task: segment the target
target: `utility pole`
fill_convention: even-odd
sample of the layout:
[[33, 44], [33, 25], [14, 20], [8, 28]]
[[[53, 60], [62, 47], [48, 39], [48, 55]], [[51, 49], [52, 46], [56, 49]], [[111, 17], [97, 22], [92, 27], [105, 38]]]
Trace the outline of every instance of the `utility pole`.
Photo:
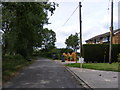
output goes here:
[[[80, 1], [79, 3], [79, 16], [80, 28], [80, 58], [82, 58], [82, 25], [81, 12], [81, 8], [82, 6]], [[81, 63], [81, 69], [82, 67], [82, 61]]]
[[112, 61], [112, 47], [113, 35], [113, 0], [111, 0], [111, 21], [110, 34], [110, 41], [109, 54], [109, 62], [111, 65]]
[[82, 25], [81, 12], [81, 8], [82, 6], [80, 1], [79, 3], [79, 16], [80, 28], [80, 57], [82, 57]]

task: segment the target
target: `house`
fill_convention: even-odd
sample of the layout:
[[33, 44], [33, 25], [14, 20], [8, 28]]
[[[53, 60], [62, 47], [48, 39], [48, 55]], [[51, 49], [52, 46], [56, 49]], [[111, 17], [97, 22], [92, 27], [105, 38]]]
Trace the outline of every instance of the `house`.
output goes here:
[[[85, 41], [87, 45], [88, 44], [98, 44], [109, 43], [110, 41], [110, 32], [106, 32], [108, 33], [101, 34], [91, 38]], [[113, 42], [111, 43], [116, 44], [120, 44], [120, 29], [116, 29], [118, 30], [114, 30], [113, 33]]]

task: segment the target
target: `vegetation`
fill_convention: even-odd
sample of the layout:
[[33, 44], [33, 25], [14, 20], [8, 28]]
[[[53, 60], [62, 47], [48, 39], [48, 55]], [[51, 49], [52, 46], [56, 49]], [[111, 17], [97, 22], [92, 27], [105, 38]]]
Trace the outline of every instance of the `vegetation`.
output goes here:
[[[73, 52], [73, 50], [71, 49], [63, 48], [59, 48], [61, 49], [53, 48], [55, 49], [51, 49], [45, 50], [47, 49], [42, 49], [38, 51], [36, 51], [34, 52], [34, 56], [40, 56], [48, 58], [56, 59], [60, 60], [61, 59], [61, 55], [64, 53]], [[53, 58], [53, 56], [54, 56], [54, 57]]]
[[16, 54], [18, 55], [10, 56], [12, 55], [6, 55], [4, 56], [5, 60], [3, 60], [2, 65], [2, 75], [3, 83], [4, 83], [9, 80], [18, 73], [16, 72], [22, 69], [22, 68], [32, 63], [33, 61], [34, 63], [35, 58], [31, 59], [33, 60], [29, 62], [27, 60], [23, 60], [25, 59], [20, 55]]
[[45, 28], [42, 34], [43, 40], [42, 44], [44, 48], [44, 49], [48, 51], [48, 50], [56, 48], [55, 47], [56, 37], [56, 33], [54, 31], [50, 30], [49, 30], [46, 28]]
[[[91, 69], [98, 70], [111, 71], [113, 71], [120, 72], [119, 65], [119, 63], [111, 63], [113, 64], [105, 63], [84, 63], [83, 66], [83, 68]], [[80, 63], [74, 63], [70, 64], [66, 64], [65, 66], [76, 67], [80, 68]]]
[[48, 39], [47, 42], [52, 40], [50, 39], [52, 38], [45, 37], [43, 37], [49, 34], [50, 34], [49, 37], [52, 35], [53, 36], [52, 39], [53, 40], [52, 43], [49, 44], [52, 45], [54, 46], [54, 44], [56, 39], [55, 34], [52, 30], [44, 29], [42, 25], [49, 24], [48, 19], [48, 12], [51, 12], [51, 16], [52, 15], [54, 11], [57, 4], [53, 2], [26, 2], [2, 2], [2, 14], [3, 18], [2, 23], [2, 31], [4, 32], [3, 35], [3, 55], [8, 54], [12, 55], [19, 54], [23, 56], [26, 59], [30, 58], [33, 52], [33, 48], [38, 47], [42, 47], [43, 44], [46, 44], [45, 46], [48, 45], [49, 48], [49, 46], [50, 45], [45, 43], [45, 40]]
[[[83, 46], [83, 50], [84, 58], [85, 62], [95, 62], [102, 63], [109, 62], [109, 44], [84, 44]], [[120, 44], [113, 44], [112, 53], [112, 62], [118, 62], [117, 57], [118, 59], [118, 55], [120, 52]]]
[[79, 40], [78, 33], [74, 34], [76, 35], [71, 34], [66, 40], [65, 43], [66, 44], [68, 48], [72, 48], [75, 52], [78, 48], [79, 46]]
[[2, 66], [3, 72], [2, 70], [3, 77], [3, 81], [5, 82], [7, 81], [16, 74], [16, 72], [25, 66], [30, 64], [34, 61], [29, 62], [30, 58], [31, 59], [35, 49], [39, 47], [40, 48], [48, 49], [50, 48], [54, 48], [55, 46], [56, 36], [55, 32], [46, 28], [42, 28], [45, 24], [49, 24], [48, 20], [49, 20], [48, 16], [48, 12], [50, 12], [52, 16], [53, 13], [54, 15], [55, 8], [59, 5], [53, 2], [2, 2], [1, 7], [2, 5], [2, 29], [3, 33], [2, 47], [2, 55], [3, 57], [2, 64], [3, 62]]
[[120, 52], [118, 55], [118, 61], [120, 64]]

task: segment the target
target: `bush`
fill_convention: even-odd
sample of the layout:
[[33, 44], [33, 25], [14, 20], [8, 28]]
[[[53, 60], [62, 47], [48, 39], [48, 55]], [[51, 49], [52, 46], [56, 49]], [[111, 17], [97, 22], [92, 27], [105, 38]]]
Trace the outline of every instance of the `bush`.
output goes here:
[[13, 55], [7, 54], [6, 53], [3, 57], [4, 60], [10, 60], [14, 59]]
[[[103, 62], [109, 62], [109, 44], [87, 44], [83, 45], [83, 52], [84, 60], [87, 62], [100, 62], [98, 63]], [[112, 53], [112, 62], [117, 62], [117, 56], [119, 52], [120, 54], [120, 44], [113, 44]]]
[[71, 56], [69, 56], [70, 61], [74, 60], [73, 59], [73, 57]]
[[22, 56], [18, 54], [16, 55], [12, 55], [6, 54], [3, 59], [2, 64], [2, 78], [3, 82], [5, 82], [11, 79], [11, 77], [15, 76], [17, 71], [21, 69], [27, 65], [31, 64], [33, 62], [29, 62], [22, 57]]
[[24, 58], [19, 54], [14, 55], [6, 54], [3, 56], [3, 60], [20, 60]]
[[118, 62], [120, 62], [120, 52], [118, 55]]
[[20, 60], [24, 58], [19, 54], [18, 54], [14, 56], [14, 59], [19, 60]]
[[50, 58], [53, 58], [54, 55], [54, 59], [61, 59], [61, 55], [64, 53], [68, 53], [69, 52], [70, 53], [74, 51], [71, 49], [64, 48], [60, 48], [60, 49], [55, 48], [51, 50], [47, 50], [43, 49], [38, 51], [36, 51], [32, 54], [35, 56], [38, 56]]

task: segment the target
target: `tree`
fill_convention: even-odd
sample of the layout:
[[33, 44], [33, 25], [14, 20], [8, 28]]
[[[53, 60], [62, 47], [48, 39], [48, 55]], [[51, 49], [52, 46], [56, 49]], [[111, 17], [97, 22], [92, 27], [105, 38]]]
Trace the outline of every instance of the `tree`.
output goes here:
[[4, 32], [3, 37], [3, 49], [5, 53], [16, 54], [20, 54], [26, 58], [30, 56], [31, 55], [33, 51], [33, 47], [41, 46], [42, 44], [43, 39], [41, 35], [41, 33], [43, 30], [43, 26], [44, 24], [48, 24], [48, 12], [51, 12], [51, 16], [52, 15], [55, 9], [56, 3], [44, 2], [25, 2], [2, 2], [2, 14], [3, 18], [2, 23], [2, 31]]
[[43, 43], [42, 43], [45, 48], [45, 50], [47, 50], [55, 48], [56, 37], [56, 33], [53, 31], [46, 28], [43, 30], [42, 39], [43, 37]]
[[79, 46], [79, 40], [78, 33], [74, 34], [76, 35], [71, 34], [66, 40], [65, 43], [66, 44], [68, 48], [72, 48], [75, 52]]

